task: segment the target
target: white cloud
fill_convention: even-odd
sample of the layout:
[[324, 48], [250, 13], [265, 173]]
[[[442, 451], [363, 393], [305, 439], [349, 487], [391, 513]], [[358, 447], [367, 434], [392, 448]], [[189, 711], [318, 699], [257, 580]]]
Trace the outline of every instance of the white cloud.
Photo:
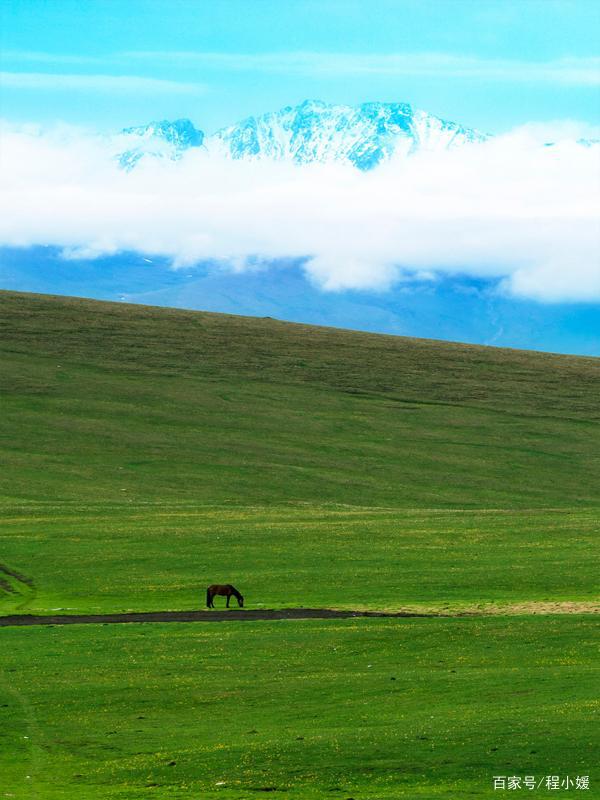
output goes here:
[[584, 147], [564, 138], [551, 148], [538, 143], [557, 131], [525, 128], [484, 143], [441, 153], [425, 153], [393, 161], [366, 173], [339, 164], [297, 166], [284, 163], [230, 161], [191, 149], [180, 162], [145, 159], [129, 173], [118, 170], [106, 140], [66, 128], [49, 133], [5, 128], [0, 153], [3, 190], [0, 200], [0, 245], [52, 244], [64, 247], [72, 258], [128, 250], [170, 257], [178, 267], [204, 259], [218, 259], [235, 271], [254, 267], [257, 259], [306, 258], [304, 267], [310, 279], [325, 290], [376, 288], [383, 290], [416, 274], [465, 274], [499, 279], [507, 292], [544, 301], [600, 301], [600, 146]]
[[384, 75], [391, 76], [421, 76], [470, 79], [479, 79], [520, 83], [543, 82], [593, 87], [600, 86], [600, 57], [566, 57], [545, 61], [532, 61], [485, 58], [433, 52], [380, 54], [319, 52], [304, 51], [275, 53], [225, 53], [194, 51], [132, 51], [119, 55], [128, 59], [159, 60], [191, 64], [214, 69], [306, 75], [319, 77], [334, 76]]
[[205, 87], [200, 84], [173, 81], [127, 75], [79, 74], [28, 72], [11, 72], [5, 71], [0, 73], [0, 86], [4, 88], [38, 90], [81, 91], [143, 93], [151, 93], [164, 92], [180, 94], [197, 94], [204, 91]]
[[[7, 50], [3, 53], [5, 62], [21, 63], [128, 66], [131, 62], [172, 63], [214, 70], [308, 76], [322, 78], [372, 76], [431, 77], [493, 81], [516, 83], [548, 83], [593, 88], [600, 86], [600, 58], [596, 56], [568, 56], [542, 61], [487, 58], [440, 52], [353, 53], [301, 51], [250, 53], [233, 53], [202, 51], [134, 51], [116, 52], [95, 56]], [[65, 83], [77, 87], [87, 80], [95, 84], [102, 81], [104, 85], [125, 86], [131, 82], [143, 82], [147, 88], [175, 86], [193, 88], [194, 84], [124, 75], [80, 75], [22, 72], [5, 72], [8, 85], [24, 88], [59, 88]]]

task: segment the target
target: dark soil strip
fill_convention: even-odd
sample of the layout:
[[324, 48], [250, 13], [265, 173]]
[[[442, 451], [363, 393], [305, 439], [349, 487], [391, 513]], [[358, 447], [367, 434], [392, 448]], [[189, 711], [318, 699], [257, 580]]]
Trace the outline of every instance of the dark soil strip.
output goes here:
[[175, 611], [82, 615], [56, 615], [52, 616], [28, 615], [16, 615], [0, 617], [0, 626], [55, 625], [78, 624], [118, 623], [169, 622], [206, 622], [302, 619], [338, 619], [364, 617], [390, 618], [407, 617], [433, 617], [437, 614], [399, 612], [393, 613], [370, 611], [360, 611], [302, 608], [289, 608], [277, 610], [244, 610], [238, 609], [210, 611]]
[[30, 586], [33, 586], [33, 580], [10, 568], [5, 565], [0, 563], [0, 571], [13, 578], [17, 580]]

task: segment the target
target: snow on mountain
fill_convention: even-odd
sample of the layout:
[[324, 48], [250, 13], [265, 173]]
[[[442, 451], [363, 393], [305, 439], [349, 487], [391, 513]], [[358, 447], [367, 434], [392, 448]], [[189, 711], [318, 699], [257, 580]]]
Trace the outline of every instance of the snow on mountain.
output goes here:
[[257, 117], [250, 117], [235, 125], [218, 131], [207, 141], [207, 145], [235, 159], [256, 159], [265, 158], [290, 160], [300, 163], [339, 161], [349, 163], [362, 170], [371, 169], [397, 152], [408, 154], [423, 149], [436, 150], [484, 140], [486, 136], [478, 132], [438, 118], [422, 111], [413, 111], [410, 105], [403, 103], [368, 102], [358, 106], [332, 105], [317, 101], [306, 101], [301, 104]]
[[188, 148], [204, 146], [211, 152], [235, 159], [263, 159], [288, 160], [301, 164], [315, 162], [325, 163], [334, 161], [351, 164], [361, 170], [370, 170], [396, 153], [410, 154], [420, 150], [440, 150], [486, 140], [486, 135], [453, 122], [446, 121], [404, 103], [367, 102], [355, 107], [308, 100], [299, 105], [247, 119], [207, 137], [188, 120], [153, 122], [148, 125], [124, 129], [121, 135], [128, 147], [117, 156], [121, 166], [129, 170], [145, 155], [178, 159]]
[[195, 127], [189, 119], [179, 119], [172, 122], [166, 120], [152, 122], [147, 125], [127, 128], [123, 129], [116, 142], [118, 146], [128, 148], [118, 153], [117, 158], [120, 166], [128, 171], [135, 166], [143, 156], [150, 156], [178, 160], [189, 148], [202, 146], [204, 139], [204, 133]]

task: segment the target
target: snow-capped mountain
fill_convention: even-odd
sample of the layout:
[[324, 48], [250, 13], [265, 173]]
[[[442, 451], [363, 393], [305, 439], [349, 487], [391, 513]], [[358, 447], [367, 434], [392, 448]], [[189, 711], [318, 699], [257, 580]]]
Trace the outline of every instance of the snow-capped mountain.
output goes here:
[[179, 119], [172, 122], [166, 120], [153, 122], [143, 126], [131, 127], [123, 129], [117, 140], [118, 146], [123, 146], [127, 148], [118, 154], [119, 165], [129, 171], [143, 156], [150, 156], [178, 160], [190, 148], [202, 146], [204, 139], [204, 133], [196, 128], [189, 119]]
[[301, 164], [316, 162], [339, 162], [351, 164], [361, 170], [369, 170], [398, 153], [407, 155], [422, 150], [440, 150], [486, 140], [486, 135], [453, 122], [446, 121], [404, 103], [369, 102], [354, 107], [307, 100], [299, 105], [243, 120], [237, 124], [220, 130], [207, 137], [188, 120], [153, 122], [145, 126], [124, 129], [121, 134], [128, 146], [118, 156], [120, 165], [129, 170], [145, 155], [178, 159], [190, 147], [206, 147], [209, 153], [216, 153], [235, 159], [262, 159], [287, 160]]
[[399, 151], [407, 154], [422, 149], [444, 149], [486, 139], [483, 134], [443, 120], [422, 111], [415, 111], [409, 104], [374, 102], [364, 103], [358, 106], [332, 105], [317, 101], [306, 101], [301, 104], [257, 117], [249, 117], [236, 125], [217, 131], [207, 144], [220, 150], [235, 159], [249, 159], [265, 158], [290, 160], [299, 163], [339, 161], [349, 163], [362, 170], [369, 170]]

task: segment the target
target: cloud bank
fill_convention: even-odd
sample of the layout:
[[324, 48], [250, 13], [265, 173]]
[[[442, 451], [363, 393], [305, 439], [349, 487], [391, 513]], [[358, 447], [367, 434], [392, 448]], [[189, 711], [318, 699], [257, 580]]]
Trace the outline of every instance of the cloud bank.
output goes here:
[[399, 281], [453, 273], [497, 279], [504, 292], [543, 301], [600, 301], [600, 145], [585, 146], [567, 138], [545, 148], [540, 142], [549, 132], [527, 127], [487, 142], [441, 153], [422, 152], [409, 158], [398, 158], [366, 173], [338, 164], [293, 165], [284, 163], [231, 161], [199, 149], [188, 151], [179, 162], [145, 158], [129, 174], [117, 169], [113, 142], [78, 130], [62, 128], [48, 132], [4, 126], [1, 134], [0, 246], [56, 245], [73, 259], [130, 250], [169, 257], [175, 268], [207, 260], [220, 262], [225, 270], [242, 271], [279, 258], [299, 258], [309, 278], [323, 290], [372, 289], [385, 291]]

